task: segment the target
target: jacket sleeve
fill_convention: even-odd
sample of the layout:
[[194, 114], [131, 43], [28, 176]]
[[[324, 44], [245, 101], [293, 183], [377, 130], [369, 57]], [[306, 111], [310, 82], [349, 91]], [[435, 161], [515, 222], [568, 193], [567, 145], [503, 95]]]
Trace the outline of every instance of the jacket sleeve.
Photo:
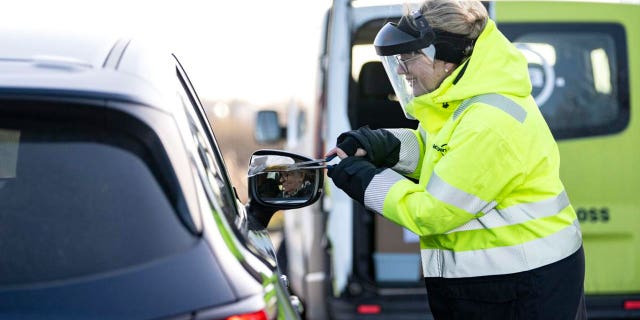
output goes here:
[[420, 127], [417, 129], [385, 129], [395, 136], [400, 142], [399, 160], [391, 169], [405, 176], [418, 180], [420, 176], [425, 147], [426, 133]]
[[487, 126], [475, 126], [471, 128], [458, 127], [448, 144], [449, 149], [439, 161], [428, 179], [421, 179], [420, 183], [415, 183], [390, 170], [386, 170], [373, 177], [365, 192], [365, 206], [381, 214], [387, 218], [421, 236], [444, 233], [464, 224], [473, 219], [481, 216], [495, 207], [501, 195], [507, 194], [523, 181], [524, 176], [522, 163], [507, 141]]

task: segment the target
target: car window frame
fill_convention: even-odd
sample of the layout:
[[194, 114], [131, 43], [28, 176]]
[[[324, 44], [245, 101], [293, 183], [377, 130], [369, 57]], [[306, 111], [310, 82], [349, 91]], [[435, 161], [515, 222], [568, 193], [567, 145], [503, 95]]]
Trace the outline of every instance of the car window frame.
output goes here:
[[[186, 72], [175, 55], [173, 55], [176, 67], [176, 75], [180, 86], [179, 91], [183, 92], [188, 100], [187, 102], [191, 108], [190, 110], [196, 118], [198, 128], [204, 135], [205, 141], [200, 141], [201, 145], [205, 150], [199, 149], [201, 159], [205, 160], [205, 165], [211, 165], [215, 166], [215, 171], [219, 175], [218, 177], [227, 188], [223, 188], [213, 185], [214, 181], [207, 180], [211, 187], [222, 190], [221, 195], [224, 199], [215, 199], [223, 202], [218, 204], [222, 210], [223, 214], [229, 222], [235, 224], [238, 228], [242, 229], [246, 224], [247, 217], [245, 211], [238, 207], [236, 190], [232, 182], [226, 169], [226, 165], [222, 156], [220, 148], [216, 141], [214, 133], [210, 123], [198, 96], [190, 81]], [[205, 156], [210, 154], [210, 157]]]
[[[185, 114], [187, 122], [196, 121], [198, 123], [189, 123], [190, 127], [195, 124], [198, 130], [203, 130], [206, 137], [205, 142], [198, 139], [191, 139], [196, 143], [209, 149], [208, 153], [214, 157], [210, 159], [203, 155], [201, 149], [192, 157], [198, 171], [197, 175], [204, 187], [209, 207], [216, 212], [221, 212], [227, 223], [219, 224], [218, 227], [230, 230], [235, 234], [235, 238], [232, 242], [249, 250], [250, 254], [272, 269], [278, 269], [275, 260], [275, 249], [273, 249], [271, 241], [265, 241], [269, 236], [267, 230], [249, 230], [247, 212], [238, 199], [235, 188], [231, 182], [219, 148], [211, 127], [197, 96], [187, 77], [186, 73], [179, 64], [175, 55], [177, 75], [181, 86], [180, 92], [185, 94], [189, 101], [180, 101], [188, 104], [192, 109], [184, 111], [188, 112], [192, 110], [193, 114]], [[210, 180], [209, 170], [206, 166], [207, 161], [211, 161], [217, 166], [216, 170], [222, 179], [226, 188], [222, 188], [229, 202], [229, 211], [223, 207], [215, 191], [215, 182]], [[197, 116], [197, 120], [191, 117]], [[268, 252], [269, 246], [272, 252]]]

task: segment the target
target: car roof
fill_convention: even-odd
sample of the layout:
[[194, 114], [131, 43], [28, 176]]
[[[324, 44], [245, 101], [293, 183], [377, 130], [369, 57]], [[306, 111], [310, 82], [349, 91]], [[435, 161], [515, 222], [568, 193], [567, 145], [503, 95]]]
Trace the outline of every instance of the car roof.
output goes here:
[[170, 88], [175, 87], [176, 63], [169, 50], [158, 43], [142, 38], [121, 37], [117, 35], [106, 33], [93, 33], [20, 29], [16, 30], [0, 30], [0, 93], [7, 94], [34, 95], [55, 95], [61, 97], [75, 97], [133, 102], [171, 111], [163, 96], [170, 94]]

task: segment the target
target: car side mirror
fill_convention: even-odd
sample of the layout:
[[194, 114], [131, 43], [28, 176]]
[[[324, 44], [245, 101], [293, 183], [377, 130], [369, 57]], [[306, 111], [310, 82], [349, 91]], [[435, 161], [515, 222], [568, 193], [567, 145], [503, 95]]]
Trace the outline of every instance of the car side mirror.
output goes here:
[[251, 157], [248, 174], [249, 184], [249, 198], [262, 206], [279, 210], [283, 210], [303, 207], [311, 204], [318, 200], [322, 193], [324, 174], [322, 166], [298, 166], [297, 163], [307, 162], [313, 159], [292, 153], [276, 150], [257, 150]]
[[259, 223], [251, 229], [266, 228], [274, 213], [279, 210], [295, 209], [313, 204], [319, 199], [323, 191], [324, 169], [321, 165], [309, 166], [295, 164], [309, 161], [313, 159], [292, 153], [278, 150], [265, 150], [255, 151], [250, 160], [248, 175], [248, 193], [249, 203], [247, 207], [250, 220]]

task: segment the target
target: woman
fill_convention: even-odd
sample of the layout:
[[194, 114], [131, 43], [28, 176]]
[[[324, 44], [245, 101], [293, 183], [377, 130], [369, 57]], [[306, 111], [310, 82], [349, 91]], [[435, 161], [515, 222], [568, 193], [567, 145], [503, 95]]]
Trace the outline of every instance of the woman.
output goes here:
[[559, 177], [559, 153], [552, 135], [532, 97], [526, 58], [501, 34], [479, 1], [432, 0], [424, 2], [420, 9], [405, 15], [398, 24], [388, 23], [379, 32], [374, 43], [406, 116], [419, 121], [418, 129], [387, 129], [371, 130], [366, 127], [344, 133], [338, 139], [338, 145], [326, 155], [338, 153], [342, 161], [328, 172], [335, 185], [371, 210], [419, 235], [424, 276], [432, 312], [437, 319], [584, 319], [584, 257], [579, 223]]

